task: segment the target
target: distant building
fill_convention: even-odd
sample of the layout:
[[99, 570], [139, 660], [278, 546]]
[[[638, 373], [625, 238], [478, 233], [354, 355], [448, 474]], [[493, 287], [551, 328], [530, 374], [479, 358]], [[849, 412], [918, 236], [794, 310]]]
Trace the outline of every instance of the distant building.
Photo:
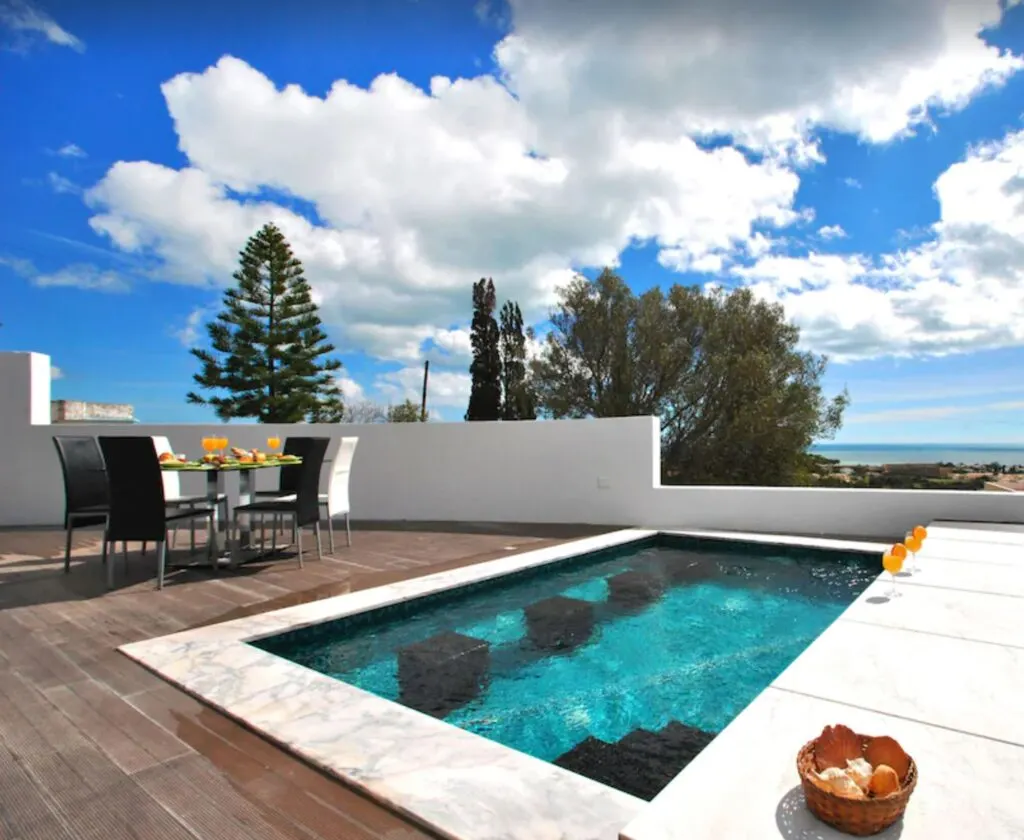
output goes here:
[[71, 400], [51, 400], [51, 423], [58, 424], [83, 423], [133, 423], [138, 422], [134, 416], [134, 407], [129, 404], [116, 404], [100, 403]]
[[936, 463], [901, 463], [897, 464], [883, 464], [883, 473], [894, 475], [907, 475], [931, 478], [945, 478], [952, 475], [952, 469]]

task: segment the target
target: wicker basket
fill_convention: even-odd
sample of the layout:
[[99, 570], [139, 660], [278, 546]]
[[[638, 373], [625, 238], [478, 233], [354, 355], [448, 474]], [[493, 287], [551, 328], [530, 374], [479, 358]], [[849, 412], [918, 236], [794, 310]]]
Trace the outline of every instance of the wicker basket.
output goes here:
[[[818, 819], [847, 834], [858, 836], [870, 836], [878, 833], [894, 823], [903, 815], [917, 782], [917, 769], [912, 757], [906, 778], [901, 780], [901, 790], [882, 798], [871, 798], [860, 800], [841, 797], [820, 788], [809, 779], [816, 771], [814, 756], [815, 739], [805, 744], [798, 754], [797, 766], [808, 808]], [[866, 743], [867, 737], [860, 735], [861, 740]]]

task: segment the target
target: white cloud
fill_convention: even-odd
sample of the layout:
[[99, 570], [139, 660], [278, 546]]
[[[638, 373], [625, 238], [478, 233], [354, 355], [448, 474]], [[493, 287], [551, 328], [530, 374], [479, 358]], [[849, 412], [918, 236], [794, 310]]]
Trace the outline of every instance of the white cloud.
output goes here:
[[[365, 89], [339, 79], [323, 98], [276, 84], [240, 59], [225, 57], [202, 73], [181, 73], [161, 88], [188, 165], [180, 170], [144, 161], [118, 161], [87, 195], [93, 229], [122, 251], [155, 261], [159, 280], [214, 286], [228, 284], [242, 243], [263, 222], [275, 221], [295, 246], [339, 347], [414, 366], [426, 355], [453, 366], [466, 363], [471, 282], [493, 275], [500, 297], [519, 300], [528, 323], [545, 317], [559, 288], [579, 267], [613, 265], [631, 243], [653, 242], [663, 266], [714, 273], [756, 259], [745, 278], [770, 294], [786, 293], [807, 308], [817, 300], [796, 290], [837, 289], [822, 313], [853, 304], [851, 356], [879, 329], [859, 315], [865, 306], [887, 313], [869, 288], [853, 282], [866, 268], [862, 257], [816, 255], [809, 284], [776, 253], [782, 230], [814, 221], [813, 209], [796, 206], [798, 166], [819, 157], [809, 132], [818, 126], [854, 133], [869, 142], [888, 140], [927, 122], [929, 109], [960, 108], [979, 90], [1001, 84], [1022, 62], [986, 45], [977, 33], [1000, 18], [997, 1], [909, 0], [901, 5], [879, 0], [855, 4], [698, 0], [684, 5], [659, 2], [575, 4], [512, 0], [510, 32], [494, 50], [500, 77], [435, 78], [425, 91], [392, 74], [380, 75]], [[692, 138], [701, 132], [724, 132], [769, 152], [762, 160], [728, 146], [708, 150]], [[276, 191], [311, 202], [324, 225], [315, 225], [267, 197]], [[809, 333], [831, 347], [836, 341], [813, 327]], [[789, 272], [789, 286], [778, 287], [775, 270]], [[812, 309], [800, 315], [812, 323], [827, 316]]]
[[817, 234], [823, 239], [828, 240], [842, 238], [846, 238], [848, 235], [841, 225], [835, 224], [837, 225], [828, 225], [820, 227]]
[[87, 157], [87, 153], [80, 147], [73, 143], [67, 143], [56, 151], [56, 154], [63, 157], [74, 158], [83, 158]]
[[84, 51], [85, 45], [81, 40], [63, 28], [49, 15], [39, 7], [22, 0], [3, 0], [0, 4], [0, 24], [19, 33], [26, 35], [40, 35], [53, 44], [69, 47], [79, 52]]
[[357, 381], [346, 375], [337, 378], [337, 384], [342, 388], [343, 397], [346, 402], [350, 402], [361, 401], [365, 399], [365, 393], [363, 388]]
[[1024, 408], [1024, 401], [1010, 401], [986, 404], [947, 405], [928, 407], [891, 409], [857, 414], [852, 412], [845, 419], [845, 423], [873, 423], [918, 422], [944, 419], [948, 417], [981, 413], [989, 413], [1011, 411], [1019, 411]]
[[36, 273], [32, 278], [32, 282], [38, 287], [72, 287], [89, 290], [108, 292], [126, 292], [130, 289], [130, 285], [122, 275], [112, 271], [105, 271], [88, 264], [73, 264], [54, 272], [48, 273]]
[[850, 177], [843, 178], [843, 183], [847, 186], [854, 189], [862, 189], [862, 186], [861, 182], [854, 178]]
[[831, 353], [838, 360], [909, 354], [941, 355], [1024, 344], [1024, 133], [1009, 133], [1002, 141], [977, 147], [939, 176], [934, 186], [941, 214], [925, 243], [875, 259], [865, 255], [786, 257], [767, 257], [732, 271], [766, 298], [781, 301], [792, 319], [801, 326], [803, 339], [808, 345]]
[[197, 307], [192, 310], [186, 318], [184, 324], [180, 327], [172, 330], [172, 335], [177, 338], [187, 348], [191, 348], [197, 345], [203, 323], [210, 313], [207, 307]]
[[[471, 382], [470, 374], [441, 370], [430, 370], [428, 382], [428, 407], [453, 407], [465, 409], [468, 404]], [[418, 404], [422, 397], [423, 371], [422, 367], [407, 367], [397, 371], [383, 374], [375, 379], [374, 389], [393, 404], [409, 399]]]
[[53, 191], [59, 194], [77, 194], [81, 192], [81, 188], [72, 181], [54, 172], [49, 172], [47, 176], [47, 180]]
[[63, 371], [59, 367], [55, 365], [51, 365], [50, 372], [51, 380], [56, 380], [60, 379], [64, 377]]

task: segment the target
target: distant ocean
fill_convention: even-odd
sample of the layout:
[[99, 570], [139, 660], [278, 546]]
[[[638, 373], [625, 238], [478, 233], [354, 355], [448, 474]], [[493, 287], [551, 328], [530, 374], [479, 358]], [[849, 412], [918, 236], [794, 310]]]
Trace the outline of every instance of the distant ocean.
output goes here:
[[931, 444], [912, 445], [906, 444], [826, 444], [813, 445], [810, 450], [825, 457], [838, 460], [842, 465], [874, 465], [902, 463], [924, 463], [947, 462], [958, 464], [986, 464], [995, 462], [1005, 465], [1024, 465], [1024, 445], [977, 445]]

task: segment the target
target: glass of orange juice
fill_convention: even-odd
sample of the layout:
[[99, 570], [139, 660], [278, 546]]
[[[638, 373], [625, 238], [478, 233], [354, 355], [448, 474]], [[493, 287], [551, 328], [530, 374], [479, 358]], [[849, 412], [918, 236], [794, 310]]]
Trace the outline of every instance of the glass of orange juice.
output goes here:
[[268, 449], [272, 452], [278, 449], [281, 445], [281, 440], [276, 434], [267, 438], [267, 443]]
[[910, 572], [915, 575], [918, 571], [918, 567], [916, 558], [917, 554], [922, 548], [923, 542], [913, 531], [907, 533], [904, 542], [905, 545], [912, 558]]
[[[896, 589], [896, 575], [901, 571], [906, 551], [906, 549], [901, 543], [893, 546], [890, 550], [883, 555], [882, 561], [883, 569], [891, 575], [891, 588], [885, 595], [891, 599], [900, 596]], [[898, 549], [903, 549], [902, 556]]]
[[218, 438], [218, 447], [221, 451], [222, 454], [225, 454], [225, 450], [228, 448], [229, 442], [228, 438], [223, 436]]
[[211, 453], [215, 451], [217, 447], [218, 439], [214, 437], [204, 436], [202, 439], [202, 448], [207, 453]]

